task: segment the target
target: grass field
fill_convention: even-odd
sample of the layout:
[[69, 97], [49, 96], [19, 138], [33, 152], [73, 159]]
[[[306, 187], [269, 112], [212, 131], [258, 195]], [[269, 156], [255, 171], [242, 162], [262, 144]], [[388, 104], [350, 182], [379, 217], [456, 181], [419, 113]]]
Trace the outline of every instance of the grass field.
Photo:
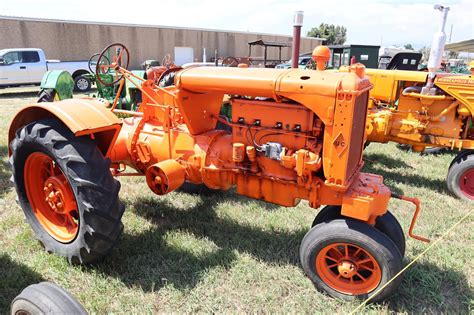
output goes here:
[[[23, 213], [15, 201], [15, 193], [9, 182], [10, 172], [7, 160], [7, 131], [9, 121], [21, 106], [35, 99], [34, 94], [12, 94], [0, 96], [0, 313], [8, 312], [10, 300], [27, 285], [41, 281], [52, 281], [66, 288], [92, 313], [193, 312], [249, 312], [348, 313], [359, 304], [335, 300], [315, 290], [300, 268], [298, 258], [298, 247], [317, 212], [304, 202], [294, 208], [284, 208], [241, 197], [232, 192], [205, 196], [199, 196], [175, 192], [163, 197], [153, 195], [141, 178], [122, 179], [121, 198], [127, 207], [123, 219], [125, 230], [118, 245], [102, 263], [90, 267], [68, 265], [65, 259], [46, 253], [35, 239], [29, 226], [24, 223]], [[432, 250], [407, 271], [397, 294], [384, 303], [368, 305], [363, 311], [374, 313], [425, 313], [472, 314], [474, 307], [474, 248], [473, 217], [471, 216]], [[425, 156], [400, 150], [394, 145], [371, 144], [366, 151], [366, 170], [383, 175], [394, 192], [420, 198], [422, 202], [422, 214], [414, 231], [435, 240], [473, 207], [451, 196], [444, 185], [447, 168], [454, 155], [449, 153], [432, 156]], [[393, 199], [390, 208], [407, 231], [413, 211], [413, 206]], [[418, 255], [428, 245], [408, 238], [406, 264]]]

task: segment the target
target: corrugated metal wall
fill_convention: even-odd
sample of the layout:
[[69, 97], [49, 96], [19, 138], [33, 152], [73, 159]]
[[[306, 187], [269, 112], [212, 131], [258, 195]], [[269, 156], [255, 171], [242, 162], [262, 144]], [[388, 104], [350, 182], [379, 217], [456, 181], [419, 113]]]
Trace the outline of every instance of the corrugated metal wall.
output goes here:
[[[138, 68], [141, 62], [147, 59], [154, 59], [161, 60], [165, 54], [169, 53], [173, 54], [175, 46], [185, 46], [194, 48], [194, 57], [200, 61], [202, 60], [203, 46], [207, 49], [206, 53], [208, 60], [213, 57], [216, 48], [219, 57], [232, 56], [248, 56], [248, 42], [260, 39], [271, 41], [290, 41], [291, 37], [285, 36], [237, 32], [173, 28], [136, 25], [109, 24], [56, 21], [0, 17], [0, 49], [7, 48], [22, 48], [31, 47], [44, 49], [48, 59], [72, 60], [87, 60], [93, 54], [101, 51], [106, 45], [116, 42], [122, 43], [129, 48], [131, 56], [131, 68]], [[310, 51], [322, 42], [318, 39], [303, 38], [301, 42], [301, 52]], [[268, 52], [269, 59], [278, 59], [278, 48], [269, 47]], [[291, 55], [291, 48], [282, 48], [282, 59], [289, 59]], [[263, 56], [263, 49], [255, 46], [252, 49], [252, 56]]]

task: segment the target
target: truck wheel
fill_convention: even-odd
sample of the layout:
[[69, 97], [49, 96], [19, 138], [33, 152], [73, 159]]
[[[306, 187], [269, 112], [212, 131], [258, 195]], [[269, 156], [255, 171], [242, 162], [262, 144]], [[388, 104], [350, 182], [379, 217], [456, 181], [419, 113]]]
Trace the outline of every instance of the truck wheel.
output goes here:
[[13, 301], [11, 305], [11, 314], [87, 314], [86, 310], [81, 306], [77, 300], [63, 289], [52, 283], [46, 282], [42, 282], [42, 283], [31, 285], [25, 288]]
[[54, 89], [42, 89], [39, 93], [37, 103], [46, 102], [50, 102], [59, 101], [58, 95]]
[[74, 91], [79, 92], [86, 92], [90, 90], [91, 88], [91, 82], [88, 78], [83, 75], [79, 75], [81, 76], [77, 76], [74, 80]]
[[[377, 218], [375, 228], [379, 230], [389, 237], [395, 244], [399, 250], [402, 257], [404, 257], [406, 248], [406, 242], [403, 230], [400, 224], [394, 215], [388, 210], [385, 214]], [[317, 215], [313, 222], [312, 227], [322, 223], [327, 223], [337, 219], [344, 219], [345, 217], [341, 215], [341, 206], [325, 206]]]
[[[384, 285], [402, 269], [402, 257], [397, 247], [384, 233], [365, 223], [349, 219], [338, 219], [331, 222], [313, 227], [305, 236], [300, 247], [300, 261], [306, 274], [312, 281], [316, 287], [334, 297], [346, 300], [363, 299], [373, 296], [376, 291]], [[402, 280], [399, 276], [379, 293], [373, 297], [372, 302], [383, 300], [393, 294]]]
[[454, 159], [448, 171], [447, 180], [447, 186], [449, 190], [459, 198], [468, 201], [474, 201], [474, 153], [469, 151], [466, 153], [463, 151]]
[[109, 170], [110, 161], [105, 159], [93, 141], [87, 136], [77, 137], [60, 122], [53, 118], [32, 123], [18, 130], [14, 140], [9, 144], [13, 154], [10, 159], [13, 175], [13, 180], [20, 204], [25, 214], [27, 222], [31, 225], [36, 237], [44, 246], [46, 250], [67, 258], [70, 263], [93, 263], [103, 258], [117, 241], [123, 229], [121, 219], [124, 208], [118, 197], [120, 183], [113, 178]]

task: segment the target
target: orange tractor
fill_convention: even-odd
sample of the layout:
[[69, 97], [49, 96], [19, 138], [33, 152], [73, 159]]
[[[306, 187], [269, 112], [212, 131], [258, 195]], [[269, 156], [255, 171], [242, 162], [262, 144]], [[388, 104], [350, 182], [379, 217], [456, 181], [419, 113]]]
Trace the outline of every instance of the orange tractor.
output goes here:
[[[333, 73], [298, 70], [201, 67], [184, 69], [176, 73], [173, 86], [161, 88], [152, 81], [139, 78], [122, 66], [129, 57], [127, 48], [120, 44], [114, 44], [105, 48], [98, 60], [97, 75], [114, 70], [116, 83], [122, 78], [131, 79], [142, 92], [142, 102], [138, 111], [123, 111], [95, 99], [71, 99], [58, 102], [34, 104], [23, 108], [14, 118], [9, 129], [10, 157], [14, 181], [20, 204], [37, 237], [47, 250], [66, 257], [72, 263], [92, 263], [104, 257], [118, 240], [123, 228], [121, 221], [124, 208], [118, 197], [120, 185], [114, 177], [143, 174], [150, 189], [159, 196], [170, 193], [185, 183], [203, 184], [210, 188], [226, 190], [234, 186], [239, 194], [292, 208], [301, 200], [307, 200], [313, 209], [326, 205], [317, 215], [311, 228], [301, 243], [300, 258], [304, 271], [317, 287], [335, 297], [351, 299], [371, 296], [401, 270], [405, 247], [405, 238], [399, 223], [387, 209], [391, 197], [401, 198], [417, 204], [408, 235], [427, 241], [412, 232], [419, 209], [418, 200], [393, 195], [383, 183], [382, 177], [361, 172], [369, 90], [371, 86], [361, 67], [354, 66], [349, 73]], [[232, 95], [232, 120], [218, 117], [224, 95]], [[397, 278], [375, 296], [374, 300], [386, 299], [398, 286], [401, 279]], [[111, 63], [102, 58], [104, 54], [115, 55]], [[228, 126], [227, 131], [216, 128], [218, 121]], [[118, 119], [117, 113], [129, 118]]]

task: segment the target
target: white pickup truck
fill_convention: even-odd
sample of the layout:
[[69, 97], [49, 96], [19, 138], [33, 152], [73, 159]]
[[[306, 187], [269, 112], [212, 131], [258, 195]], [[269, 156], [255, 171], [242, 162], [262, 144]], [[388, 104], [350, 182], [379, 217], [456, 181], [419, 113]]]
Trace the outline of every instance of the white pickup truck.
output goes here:
[[49, 70], [64, 70], [69, 72], [73, 77], [75, 84], [75, 90], [82, 92], [88, 91], [91, 87], [91, 81], [84, 75], [90, 73], [87, 61], [72, 61], [62, 62], [58, 60], [46, 60], [43, 49], [33, 48], [20, 48], [18, 49], [4, 49], [0, 50], [0, 87], [28, 85], [39, 85], [45, 72]]

